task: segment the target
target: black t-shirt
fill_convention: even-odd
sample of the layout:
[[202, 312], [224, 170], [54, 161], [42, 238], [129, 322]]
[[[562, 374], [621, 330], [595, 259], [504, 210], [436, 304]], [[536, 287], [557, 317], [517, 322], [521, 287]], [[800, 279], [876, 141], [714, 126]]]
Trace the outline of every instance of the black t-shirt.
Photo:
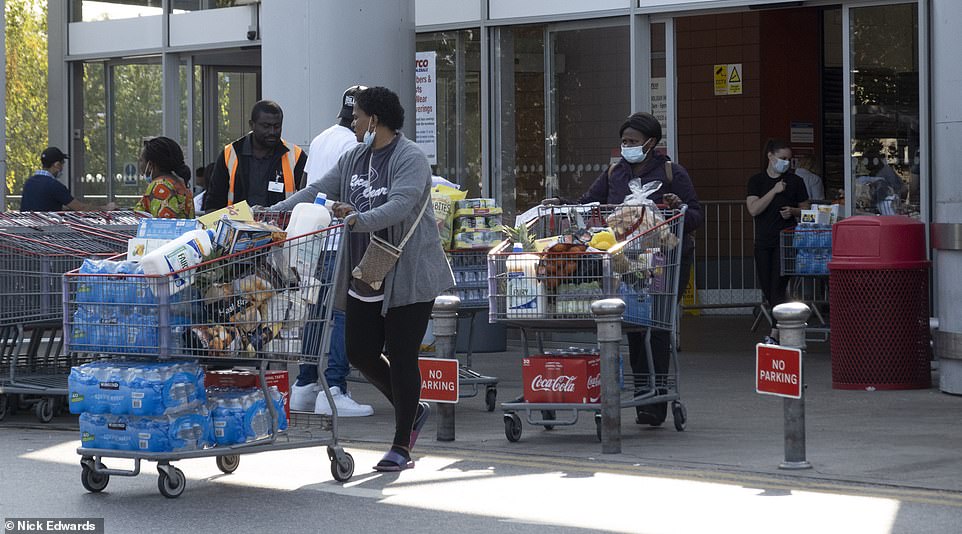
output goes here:
[[[390, 144], [377, 150], [369, 149], [357, 162], [350, 178], [350, 190], [348, 202], [360, 213], [369, 211], [387, 202], [390, 180], [386, 169], [400, 137], [396, 136]], [[349, 236], [351, 253], [349, 269], [350, 273], [360, 262], [370, 241], [370, 234], [365, 232], [351, 232]], [[349, 290], [355, 297], [359, 297], [363, 300], [383, 300], [383, 286], [375, 290], [365, 283], [352, 277]], [[376, 235], [386, 239], [387, 231], [379, 231]]]
[[778, 247], [780, 230], [795, 226], [796, 222], [795, 218], [783, 219], [780, 213], [780, 209], [785, 206], [798, 207], [800, 203], [809, 200], [804, 180], [790, 171], [777, 178], [771, 178], [765, 170], [753, 176], [749, 179], [747, 196], [756, 196], [760, 198], [769, 192], [780, 180], [785, 180], [786, 189], [775, 196], [766, 208], [758, 215], [754, 217], [755, 227], [755, 248], [762, 248]]
[[67, 204], [71, 203], [74, 199], [65, 186], [57, 180], [48, 175], [39, 173], [30, 177], [25, 183], [23, 188], [20, 211], [62, 211]]

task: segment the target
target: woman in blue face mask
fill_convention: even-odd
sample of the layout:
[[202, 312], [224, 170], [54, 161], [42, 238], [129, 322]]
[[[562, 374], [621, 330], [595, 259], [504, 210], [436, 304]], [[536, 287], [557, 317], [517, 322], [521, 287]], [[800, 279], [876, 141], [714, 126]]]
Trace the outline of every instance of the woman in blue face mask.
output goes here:
[[[600, 173], [587, 192], [574, 202], [556, 198], [545, 200], [549, 204], [585, 204], [593, 202], [612, 205], [622, 204], [629, 193], [629, 181], [638, 180], [642, 185], [656, 181], [663, 183], [661, 187], [649, 197], [653, 202], [677, 208], [686, 203], [687, 207], [684, 223], [685, 240], [681, 261], [677, 295], [679, 299], [686, 291], [695, 249], [693, 233], [703, 223], [703, 213], [690, 177], [684, 167], [674, 162], [656, 148], [662, 137], [662, 128], [657, 118], [648, 113], [639, 112], [630, 115], [620, 128], [621, 159]], [[643, 332], [627, 333], [632, 372], [637, 378], [638, 395], [647, 393], [641, 385], [649, 373]], [[670, 332], [663, 330], [653, 330], [651, 334], [652, 358], [656, 374], [668, 374], [670, 358]], [[660, 403], [637, 407], [636, 423], [657, 426], [664, 422], [667, 412], [667, 403]]]
[[[746, 203], [749, 213], [754, 217], [755, 233], [754, 251], [756, 271], [763, 295], [770, 309], [786, 301], [788, 278], [780, 275], [780, 259], [779, 236], [783, 229], [794, 227], [802, 209], [807, 209], [810, 205], [804, 180], [791, 171], [792, 150], [784, 141], [768, 140], [764, 150], [768, 168], [749, 179]], [[763, 342], [778, 344], [778, 332], [774, 327]]]

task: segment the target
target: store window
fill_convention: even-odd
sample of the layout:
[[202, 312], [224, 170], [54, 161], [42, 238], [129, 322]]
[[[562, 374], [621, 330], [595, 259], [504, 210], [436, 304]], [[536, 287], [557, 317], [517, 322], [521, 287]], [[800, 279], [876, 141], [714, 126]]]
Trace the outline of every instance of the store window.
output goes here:
[[70, 20], [74, 22], [86, 22], [106, 20], [116, 20], [158, 15], [163, 14], [163, 0], [72, 0]]
[[574, 200], [584, 193], [618, 153], [618, 128], [630, 111], [629, 29], [626, 22], [597, 27], [541, 26], [502, 28], [497, 32], [497, 54], [495, 108], [500, 127], [496, 144], [497, 170], [500, 175], [501, 197], [506, 213], [520, 213], [550, 196]]
[[919, 173], [920, 129], [918, 7], [916, 3], [890, 5], [851, 8], [849, 21], [850, 41], [851, 106], [852, 208], [854, 214], [907, 215], [920, 218], [920, 178]]
[[436, 75], [434, 80], [418, 84], [423, 87], [434, 84], [435, 102], [429, 117], [422, 113], [417, 117], [412, 116], [409, 120], [433, 120], [436, 126], [435, 152], [437, 161], [432, 165], [433, 173], [461, 185], [462, 189], [469, 192], [469, 197], [481, 197], [483, 188], [481, 169], [480, 31], [476, 28], [457, 31], [418, 34], [416, 44], [418, 53], [433, 53]]

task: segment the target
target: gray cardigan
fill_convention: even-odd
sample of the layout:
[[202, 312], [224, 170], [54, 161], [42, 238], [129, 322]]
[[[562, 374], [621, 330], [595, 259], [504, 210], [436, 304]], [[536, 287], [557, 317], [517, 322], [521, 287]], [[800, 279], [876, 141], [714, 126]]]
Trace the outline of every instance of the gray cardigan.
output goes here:
[[[424, 203], [428, 204], [424, 214], [393, 269], [385, 278], [382, 315], [386, 315], [388, 309], [420, 302], [432, 301], [444, 291], [454, 286], [454, 277], [441, 245], [430, 198], [431, 186], [431, 171], [427, 160], [419, 146], [399, 133], [400, 139], [386, 166], [389, 183], [388, 199], [384, 204], [364, 213], [358, 213], [354, 225], [344, 231], [371, 232], [387, 229], [389, 242], [397, 245], [416, 219]], [[330, 202], [349, 198], [350, 176], [358, 161], [369, 154], [367, 146], [360, 144], [341, 156], [336, 165], [328, 172], [289, 198], [270, 207], [270, 211], [289, 211], [300, 202], [312, 202], [319, 191], [325, 193]], [[346, 304], [347, 288], [350, 275], [348, 271], [349, 239], [340, 239], [341, 246], [335, 307], [343, 310]]]

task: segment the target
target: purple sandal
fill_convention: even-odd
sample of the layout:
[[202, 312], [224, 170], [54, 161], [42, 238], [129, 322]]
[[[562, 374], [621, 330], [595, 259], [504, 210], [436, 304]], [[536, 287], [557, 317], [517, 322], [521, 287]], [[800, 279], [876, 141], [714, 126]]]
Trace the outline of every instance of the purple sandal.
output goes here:
[[419, 410], [414, 422], [409, 441], [409, 449], [413, 450], [415, 444], [421, 430], [431, 415], [431, 408], [429, 404], [425, 402], [419, 402]]
[[374, 468], [375, 471], [382, 472], [397, 472], [412, 468], [415, 466], [415, 462], [411, 459], [406, 457], [392, 449], [386, 453]]

